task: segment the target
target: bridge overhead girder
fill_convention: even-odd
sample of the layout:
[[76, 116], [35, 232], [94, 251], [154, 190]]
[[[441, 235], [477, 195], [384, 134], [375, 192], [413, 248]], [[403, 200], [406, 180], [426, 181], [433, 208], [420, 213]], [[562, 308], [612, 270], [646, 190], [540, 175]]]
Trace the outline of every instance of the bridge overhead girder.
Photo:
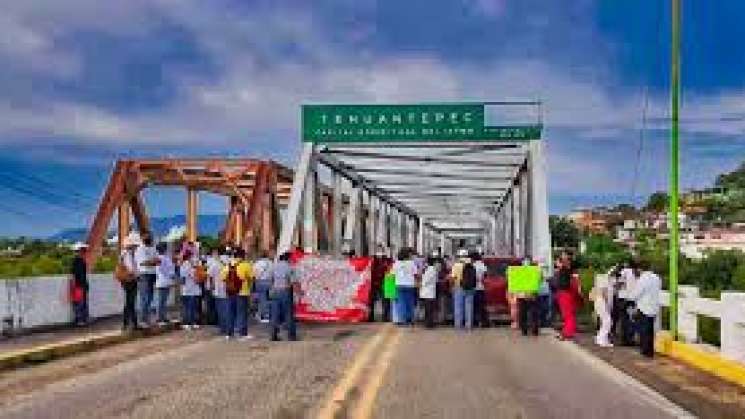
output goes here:
[[[334, 222], [343, 226], [345, 234], [332, 232], [337, 236], [327, 241], [333, 245], [328, 250], [306, 245], [305, 251], [328, 251], [339, 254], [343, 243], [360, 252], [362, 242], [370, 243], [364, 253], [372, 253], [372, 243], [396, 250], [401, 247], [415, 247], [422, 253], [437, 249], [445, 241], [459, 238], [476, 237], [488, 253], [506, 256], [530, 256], [541, 259], [550, 264], [550, 239], [549, 235], [545, 163], [542, 140], [538, 138], [524, 139], [481, 138], [477, 141], [456, 139], [443, 141], [351, 141], [305, 142], [299, 166], [296, 171], [290, 209], [297, 208], [295, 212], [288, 211], [290, 217], [299, 217], [300, 202], [308, 202], [309, 192], [303, 190], [305, 176], [316, 176], [323, 167], [330, 169], [333, 180], [334, 196], [342, 196], [349, 205], [334, 209], [333, 213], [345, 219]], [[288, 249], [296, 223], [291, 219], [284, 224], [279, 249]], [[364, 200], [359, 199], [360, 194], [367, 194]], [[294, 199], [298, 202], [296, 207], [291, 206]]]
[[138, 230], [142, 233], [151, 233], [145, 206], [140, 191], [152, 186], [182, 187], [187, 190], [187, 240], [196, 240], [197, 234], [198, 192], [208, 192], [225, 196], [228, 200], [228, 214], [221, 239], [224, 243], [243, 247], [248, 251], [274, 251], [279, 230], [279, 208], [288, 202], [293, 176], [292, 170], [274, 162], [251, 159], [141, 159], [121, 160], [116, 163], [87, 237], [89, 264], [94, 262], [108, 233], [109, 224], [114, 214], [118, 212], [118, 234], [120, 252], [123, 238], [130, 232], [130, 215], [134, 216]]

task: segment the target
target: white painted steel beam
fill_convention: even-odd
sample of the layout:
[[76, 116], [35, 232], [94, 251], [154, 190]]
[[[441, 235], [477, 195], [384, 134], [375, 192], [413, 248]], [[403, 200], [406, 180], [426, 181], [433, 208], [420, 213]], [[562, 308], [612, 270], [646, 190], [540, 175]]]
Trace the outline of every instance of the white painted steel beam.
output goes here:
[[285, 220], [283, 221], [278, 246], [278, 255], [282, 253], [290, 250], [297, 223], [299, 217], [302, 199], [307, 177], [314, 151], [314, 146], [310, 143], [305, 143], [302, 150], [299, 162], [295, 171], [290, 197], [290, 201], [287, 208]]

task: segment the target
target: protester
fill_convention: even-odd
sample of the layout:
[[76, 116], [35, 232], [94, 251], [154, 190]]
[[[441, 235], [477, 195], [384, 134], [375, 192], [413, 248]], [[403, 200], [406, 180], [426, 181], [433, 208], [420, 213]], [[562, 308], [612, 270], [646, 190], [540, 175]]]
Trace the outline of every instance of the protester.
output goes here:
[[159, 263], [156, 269], [156, 278], [155, 287], [157, 291], [157, 311], [158, 325], [161, 326], [168, 324], [167, 307], [171, 289], [174, 285], [175, 267], [171, 255], [168, 254], [167, 243], [160, 243], [155, 247], [158, 254]]
[[596, 337], [595, 342], [598, 346], [605, 347], [610, 347], [614, 346], [610, 343], [609, 336], [611, 326], [610, 307], [612, 303], [612, 293], [609, 282], [610, 273], [606, 274], [601, 274], [596, 276], [594, 286], [590, 293], [590, 298], [594, 303], [595, 313], [599, 320], [599, 328]]
[[389, 264], [383, 280], [383, 297], [386, 302], [383, 306], [387, 305], [390, 309], [391, 320], [394, 324], [398, 324], [400, 321], [397, 298], [396, 277], [393, 268], [393, 264]]
[[451, 276], [453, 295], [454, 326], [458, 329], [465, 327], [469, 331], [473, 325], [473, 312], [474, 292], [477, 280], [476, 271], [466, 249], [462, 249], [458, 251], [458, 261], [454, 263], [451, 272]]
[[76, 253], [71, 265], [71, 301], [73, 306], [74, 322], [75, 326], [84, 326], [88, 323], [89, 319], [88, 301], [89, 285], [87, 277], [87, 264], [85, 258], [88, 246], [85, 244], [79, 243], [74, 246]]
[[253, 336], [248, 334], [249, 302], [254, 280], [252, 265], [246, 258], [245, 250], [241, 249], [236, 249], [237, 271], [241, 281], [241, 286], [237, 300], [235, 324], [236, 330], [240, 340], [248, 340], [253, 339]]
[[284, 322], [288, 333], [288, 339], [292, 341], [297, 340], [294, 307], [294, 292], [298, 285], [294, 269], [289, 262], [290, 254], [285, 251], [279, 258], [272, 271], [272, 282], [270, 293], [272, 308], [270, 340], [278, 342], [280, 327]]
[[636, 287], [639, 269], [637, 261], [633, 260], [621, 270], [619, 280], [621, 285], [618, 293], [620, 306], [618, 309], [621, 343], [624, 346], [634, 346], [634, 322], [632, 316], [635, 310], [635, 302], [629, 295]]
[[449, 324], [452, 320], [452, 312], [453, 306], [452, 291], [449, 276], [451, 270], [451, 266], [449, 257], [443, 257], [441, 252], [437, 251], [438, 273], [438, 278], [436, 294], [437, 296], [437, 322], [442, 325]]
[[253, 336], [248, 334], [248, 318], [249, 298], [253, 282], [253, 276], [252, 265], [245, 258], [245, 250], [238, 248], [233, 251], [233, 255], [230, 261], [222, 272], [222, 277], [226, 284], [227, 304], [226, 316], [227, 321], [226, 328], [230, 328], [228, 338], [236, 333], [240, 340], [248, 340], [253, 339]]
[[138, 278], [138, 290], [140, 297], [140, 305], [141, 325], [150, 326], [150, 318], [154, 293], [154, 289], [156, 278], [156, 267], [159, 262], [159, 259], [155, 250], [150, 234], [146, 232], [142, 234], [142, 240], [135, 253], [135, 261], [137, 266]]
[[553, 306], [552, 289], [550, 282], [547, 278], [551, 278], [547, 275], [548, 269], [542, 261], [538, 259], [538, 263], [541, 269], [542, 276], [541, 283], [537, 296], [538, 309], [539, 311], [540, 327], [544, 327], [546, 328], [551, 327], [553, 320]]
[[215, 247], [212, 252], [207, 264], [207, 273], [215, 309], [216, 324], [221, 335], [224, 336], [229, 336], [226, 330], [226, 296], [225, 283], [222, 278], [221, 274], [224, 266], [220, 248]]
[[419, 291], [419, 296], [424, 305], [425, 328], [434, 328], [434, 318], [436, 301], [436, 290], [438, 275], [439, 274], [438, 263], [434, 257], [430, 257], [426, 263], [426, 267], [423, 274]]
[[659, 296], [661, 289], [661, 280], [659, 276], [651, 271], [648, 262], [643, 262], [638, 264], [638, 270], [639, 278], [632, 289], [630, 289], [626, 295], [627, 299], [635, 302], [636, 308], [636, 315], [639, 320], [639, 329], [640, 351], [642, 355], [651, 358], [654, 356], [654, 330], [655, 318], [659, 312]]
[[238, 268], [240, 260], [235, 255], [237, 251], [229, 251], [232, 253], [225, 264], [220, 275], [221, 279], [225, 286], [225, 290], [226, 298], [224, 302], [223, 319], [223, 334], [226, 340], [228, 340], [233, 337], [235, 332], [239, 293], [242, 286], [242, 280]]
[[489, 315], [487, 309], [487, 305], [484, 279], [487, 272], [487, 268], [484, 262], [483, 263], [481, 252], [475, 251], [470, 254], [476, 274], [476, 285], [474, 293], [474, 326], [489, 327]]
[[416, 302], [416, 283], [417, 271], [415, 263], [412, 257], [413, 252], [409, 248], [404, 248], [399, 251], [397, 260], [394, 264], [393, 269], [396, 279], [396, 289], [399, 320], [398, 325], [413, 325], [414, 319], [414, 310]]
[[269, 256], [268, 252], [262, 252], [260, 258], [254, 263], [253, 268], [255, 278], [254, 291], [258, 305], [257, 316], [258, 320], [262, 323], [268, 323], [270, 320], [270, 310], [269, 295], [268, 295], [271, 284], [272, 266], [273, 264]]
[[579, 278], [573, 270], [572, 262], [565, 256], [560, 262], [557, 285], [558, 289], [557, 296], [557, 300], [563, 321], [563, 325], [561, 333], [559, 337], [562, 340], [569, 340], [574, 339], [577, 331], [576, 322], [576, 312], [578, 304], [581, 300], [581, 294]]
[[[537, 298], [537, 291], [532, 292], [521, 292], [515, 294], [518, 310], [518, 321], [519, 327], [523, 336], [527, 336], [529, 332], [536, 337], [539, 333], [540, 319], [540, 310]], [[531, 266], [532, 262], [531, 259], [527, 257], [523, 259], [522, 266]]]
[[138, 284], [137, 279], [137, 266], [135, 260], [135, 251], [140, 243], [139, 236], [133, 232], [123, 240], [123, 245], [124, 249], [121, 254], [119, 260], [115, 273], [115, 277], [120, 283], [124, 292], [123, 322], [122, 327], [123, 330], [135, 330], [139, 329], [135, 305]]
[[371, 261], [371, 284], [369, 300], [369, 311], [368, 322], [375, 322], [375, 314], [376, 302], [381, 300], [382, 310], [382, 317], [385, 322], [390, 321], [390, 299], [384, 298], [383, 287], [384, 278], [390, 264], [390, 260], [385, 255], [381, 246], [379, 246], [374, 255]]
[[183, 328], [188, 331], [194, 329], [199, 329], [199, 325], [197, 321], [197, 306], [198, 298], [201, 294], [201, 288], [196, 280], [195, 273], [195, 268], [198, 261], [195, 255], [189, 250], [182, 252], [183, 261], [180, 266], [180, 272], [182, 288], [182, 303], [184, 307], [183, 311], [184, 315], [182, 322]]

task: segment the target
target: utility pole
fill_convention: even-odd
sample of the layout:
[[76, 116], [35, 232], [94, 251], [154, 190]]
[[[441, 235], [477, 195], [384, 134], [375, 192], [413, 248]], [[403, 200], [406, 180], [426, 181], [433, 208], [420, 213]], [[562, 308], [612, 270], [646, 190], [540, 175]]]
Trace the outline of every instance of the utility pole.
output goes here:
[[680, 66], [680, 0], [672, 0], [672, 20], [671, 77], [671, 118], [672, 122], [671, 131], [670, 193], [669, 202], [669, 229], [670, 233], [669, 242], [669, 261], [670, 331], [676, 341], [678, 336], [677, 314], [678, 310], [678, 270], [679, 248], [679, 203], [678, 199], [679, 189], [679, 122]]

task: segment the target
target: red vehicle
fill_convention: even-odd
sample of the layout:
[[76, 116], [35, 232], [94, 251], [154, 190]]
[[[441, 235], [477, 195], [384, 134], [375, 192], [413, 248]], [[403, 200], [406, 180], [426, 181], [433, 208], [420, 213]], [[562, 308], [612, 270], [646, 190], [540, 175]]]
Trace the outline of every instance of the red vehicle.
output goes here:
[[487, 268], [487, 272], [484, 280], [486, 304], [490, 319], [510, 319], [510, 309], [507, 294], [507, 288], [506, 271], [509, 266], [514, 266], [521, 265], [522, 261], [516, 258], [493, 257], [485, 256], [483, 261]]

